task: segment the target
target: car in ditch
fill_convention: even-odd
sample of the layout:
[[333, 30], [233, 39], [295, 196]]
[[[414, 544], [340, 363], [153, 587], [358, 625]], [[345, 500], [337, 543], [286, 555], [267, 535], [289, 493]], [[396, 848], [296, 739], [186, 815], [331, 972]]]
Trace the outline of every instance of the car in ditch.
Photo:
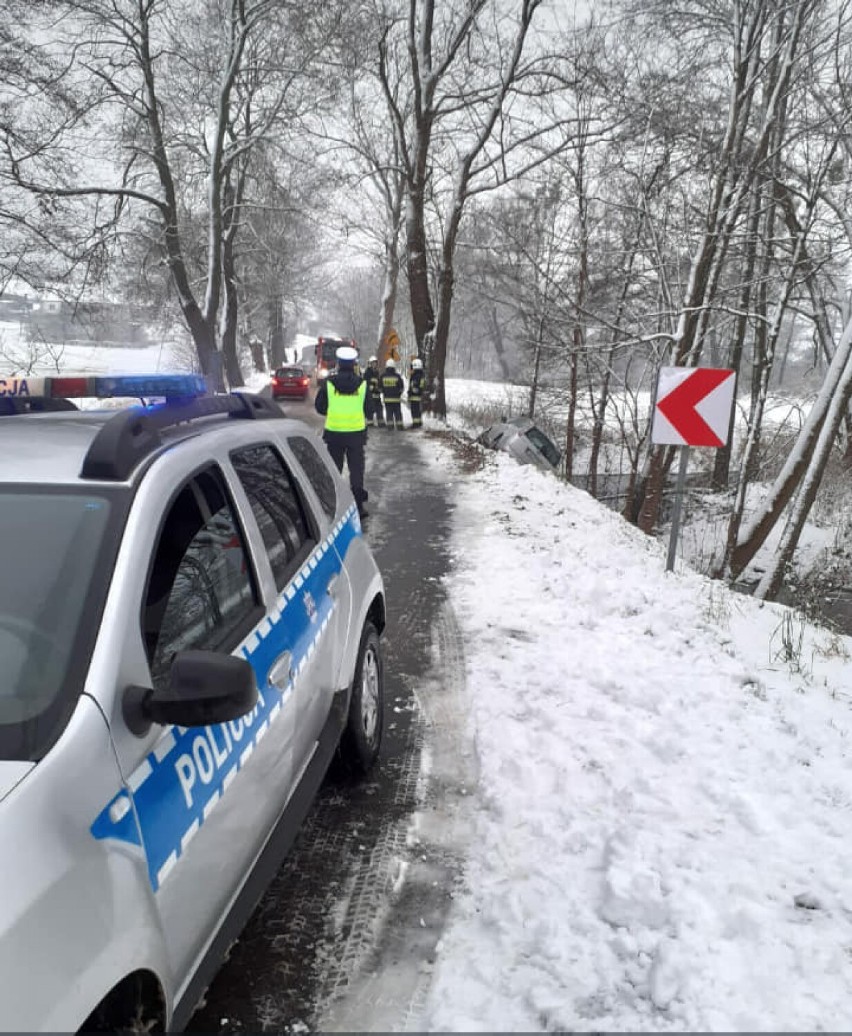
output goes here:
[[[6, 550], [0, 598], [0, 1028], [6, 1031], [162, 1031], [183, 1028], [296, 834], [334, 757], [356, 774], [365, 774], [379, 757], [383, 727], [384, 582], [361, 528], [355, 501], [316, 434], [266, 398], [244, 393], [210, 396], [202, 378], [187, 376], [0, 378], [0, 534]], [[78, 410], [72, 399], [142, 398], [129, 409]]]
[[492, 449], [507, 452], [522, 464], [532, 464], [542, 470], [559, 473], [562, 458], [561, 453], [549, 437], [529, 417], [516, 417], [509, 419], [504, 418], [486, 428], [477, 438], [477, 442]]

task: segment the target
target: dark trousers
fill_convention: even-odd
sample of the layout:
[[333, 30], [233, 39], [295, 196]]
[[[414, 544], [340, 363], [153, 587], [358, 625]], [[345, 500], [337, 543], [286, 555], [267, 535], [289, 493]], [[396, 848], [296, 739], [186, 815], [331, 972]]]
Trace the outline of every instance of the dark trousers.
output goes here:
[[412, 420], [412, 427], [417, 428], [422, 427], [422, 418], [421, 399], [413, 399], [409, 397], [409, 404]]
[[401, 404], [401, 400], [389, 400], [385, 399], [386, 421], [389, 428], [399, 428], [404, 428]]
[[347, 465], [351, 490], [360, 511], [367, 498], [367, 494], [364, 488], [365, 456], [365, 445], [366, 433], [361, 431], [355, 432], [337, 432], [325, 430], [323, 437], [329, 452], [339, 471], [343, 472], [344, 458]]
[[373, 418], [378, 427], [385, 427], [383, 403], [381, 395], [371, 396], [373, 411], [371, 422]]

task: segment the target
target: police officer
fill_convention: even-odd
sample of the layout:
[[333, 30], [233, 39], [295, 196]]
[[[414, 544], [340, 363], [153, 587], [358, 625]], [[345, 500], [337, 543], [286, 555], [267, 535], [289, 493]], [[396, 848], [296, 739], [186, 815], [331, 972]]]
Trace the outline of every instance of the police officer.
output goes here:
[[367, 382], [367, 391], [371, 404], [372, 414], [367, 423], [373, 423], [372, 419], [375, 418], [376, 427], [384, 428], [385, 424], [381, 388], [381, 373], [378, 367], [378, 360], [377, 356], [370, 356], [364, 377]]
[[422, 428], [422, 410], [421, 405], [424, 392], [426, 378], [421, 358], [417, 357], [412, 362], [412, 368], [408, 391], [408, 399], [412, 420], [412, 429]]
[[386, 414], [387, 427], [391, 429], [404, 429], [401, 405], [401, 401], [405, 388], [404, 380], [396, 370], [396, 363], [392, 358], [387, 360], [386, 368], [381, 377], [381, 388]]
[[366, 517], [368, 513], [364, 505], [368, 495], [364, 487], [365, 449], [367, 418], [371, 411], [371, 405], [367, 393], [367, 382], [356, 373], [355, 367], [358, 357], [357, 349], [346, 346], [336, 349], [337, 370], [321, 383], [315, 401], [315, 410], [326, 418], [323, 438], [338, 469], [342, 474], [344, 458], [347, 464], [351, 489], [361, 517]]

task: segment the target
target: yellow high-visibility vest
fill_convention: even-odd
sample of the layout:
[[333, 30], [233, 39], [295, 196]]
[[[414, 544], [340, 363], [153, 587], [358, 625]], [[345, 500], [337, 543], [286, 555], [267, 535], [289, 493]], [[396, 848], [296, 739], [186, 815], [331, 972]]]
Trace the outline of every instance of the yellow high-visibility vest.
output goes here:
[[364, 411], [364, 402], [366, 391], [366, 382], [362, 381], [355, 394], [343, 394], [338, 392], [330, 380], [327, 384], [328, 406], [325, 425], [326, 430], [337, 432], [350, 432], [361, 431], [366, 428], [366, 421]]

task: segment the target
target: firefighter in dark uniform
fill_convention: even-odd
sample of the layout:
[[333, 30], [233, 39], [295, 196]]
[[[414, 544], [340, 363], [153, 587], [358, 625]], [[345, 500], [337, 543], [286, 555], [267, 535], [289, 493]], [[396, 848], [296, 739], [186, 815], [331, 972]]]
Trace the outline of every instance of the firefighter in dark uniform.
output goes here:
[[378, 367], [378, 360], [376, 356], [370, 356], [364, 376], [367, 383], [367, 391], [371, 404], [372, 416], [367, 423], [373, 423], [373, 417], [378, 428], [385, 428], [383, 404], [381, 390], [381, 373]]
[[381, 377], [381, 389], [385, 407], [387, 427], [391, 429], [404, 429], [401, 403], [405, 388], [404, 380], [396, 369], [396, 365], [394, 359], [388, 359], [386, 368]]
[[357, 351], [351, 347], [341, 347], [336, 350], [337, 370], [322, 382], [315, 400], [315, 410], [325, 417], [324, 441], [335, 464], [342, 473], [345, 458], [347, 465], [351, 489], [361, 517], [366, 517], [368, 513], [364, 505], [368, 497], [364, 484], [366, 427], [372, 408], [367, 392], [367, 382], [356, 373]]
[[422, 428], [422, 401], [425, 387], [426, 377], [421, 359], [417, 356], [412, 362], [412, 368], [408, 391], [408, 401], [412, 419], [412, 429]]

